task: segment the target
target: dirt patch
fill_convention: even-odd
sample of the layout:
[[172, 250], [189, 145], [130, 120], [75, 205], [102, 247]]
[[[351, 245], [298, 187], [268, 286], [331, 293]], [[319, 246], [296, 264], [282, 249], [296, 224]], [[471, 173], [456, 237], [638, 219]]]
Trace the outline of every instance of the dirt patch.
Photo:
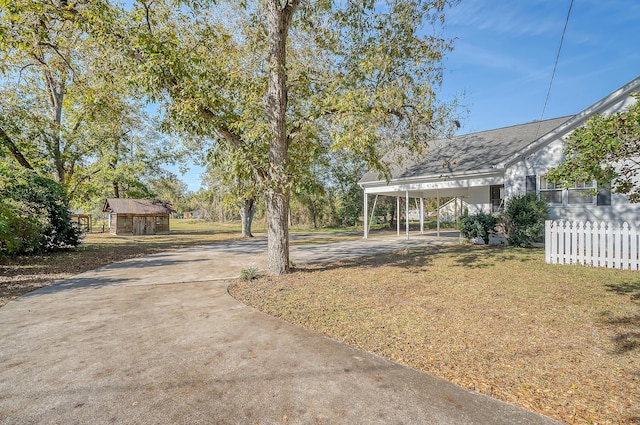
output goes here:
[[635, 272], [546, 265], [542, 250], [462, 246], [438, 249], [419, 249], [337, 264], [301, 267], [288, 276], [262, 278], [256, 281], [234, 283], [229, 290], [236, 298], [265, 312], [344, 342], [463, 386], [546, 415], [570, 424], [640, 424], [640, 275]]

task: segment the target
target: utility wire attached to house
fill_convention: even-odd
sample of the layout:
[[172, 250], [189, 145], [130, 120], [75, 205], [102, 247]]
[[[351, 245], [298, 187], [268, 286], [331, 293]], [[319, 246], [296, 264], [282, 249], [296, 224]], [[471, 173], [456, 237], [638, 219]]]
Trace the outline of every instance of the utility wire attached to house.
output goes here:
[[535, 139], [537, 139], [540, 126], [541, 122], [543, 119], [544, 115], [550, 95], [551, 90], [559, 58], [562, 47], [570, 16], [573, 4], [573, 0], [571, 0], [568, 12], [566, 18], [561, 38], [554, 65], [548, 89], [542, 111], [536, 131]]

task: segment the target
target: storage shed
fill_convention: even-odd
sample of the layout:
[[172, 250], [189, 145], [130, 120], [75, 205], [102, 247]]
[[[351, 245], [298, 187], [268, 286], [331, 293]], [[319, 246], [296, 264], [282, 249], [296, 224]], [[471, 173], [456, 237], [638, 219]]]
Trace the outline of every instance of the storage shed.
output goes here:
[[133, 199], [107, 198], [102, 211], [110, 214], [109, 223], [110, 233], [117, 235], [161, 235], [170, 233], [170, 214], [175, 211], [172, 205], [168, 202], [159, 200], [143, 199]]

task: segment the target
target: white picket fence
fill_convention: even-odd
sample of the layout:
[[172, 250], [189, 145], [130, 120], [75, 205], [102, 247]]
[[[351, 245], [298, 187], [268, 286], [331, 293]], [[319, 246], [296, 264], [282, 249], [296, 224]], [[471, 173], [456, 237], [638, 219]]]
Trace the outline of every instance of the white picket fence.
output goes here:
[[625, 222], [621, 225], [611, 223], [556, 221], [547, 220], [545, 224], [545, 251], [546, 263], [555, 264], [577, 264], [595, 267], [600, 267], [635, 270], [640, 270], [639, 250], [640, 246], [639, 233], [636, 228]]

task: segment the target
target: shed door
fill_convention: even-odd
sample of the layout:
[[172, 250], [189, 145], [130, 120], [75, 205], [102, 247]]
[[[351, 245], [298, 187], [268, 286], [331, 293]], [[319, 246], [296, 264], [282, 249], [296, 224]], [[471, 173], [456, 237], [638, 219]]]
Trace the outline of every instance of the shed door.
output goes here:
[[146, 217], [133, 217], [133, 235], [151, 235], [155, 234], [155, 217]]

